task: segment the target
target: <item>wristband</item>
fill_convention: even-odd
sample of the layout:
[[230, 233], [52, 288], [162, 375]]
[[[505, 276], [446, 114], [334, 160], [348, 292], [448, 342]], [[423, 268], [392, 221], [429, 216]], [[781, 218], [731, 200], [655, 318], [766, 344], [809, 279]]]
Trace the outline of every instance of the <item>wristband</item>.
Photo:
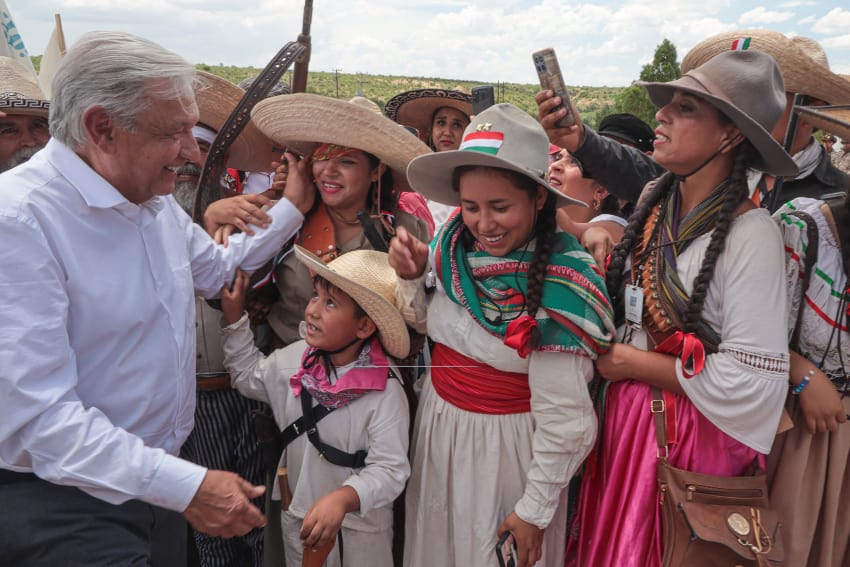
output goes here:
[[813, 368], [808, 371], [806, 375], [803, 379], [798, 385], [791, 388], [791, 393], [798, 396], [809, 383], [811, 378], [815, 375], [815, 369]]

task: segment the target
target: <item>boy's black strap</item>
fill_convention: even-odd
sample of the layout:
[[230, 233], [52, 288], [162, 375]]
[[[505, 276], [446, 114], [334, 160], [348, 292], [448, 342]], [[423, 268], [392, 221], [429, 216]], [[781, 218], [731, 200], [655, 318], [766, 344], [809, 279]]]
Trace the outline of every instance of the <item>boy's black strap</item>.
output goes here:
[[[279, 433], [279, 439], [284, 448], [302, 434], [306, 432], [307, 427], [303, 416], [292, 423]], [[337, 408], [331, 407], [327, 407], [320, 404], [313, 407], [312, 414], [313, 422], [317, 423]]]
[[347, 453], [322, 442], [319, 436], [313, 413], [312, 398], [306, 388], [303, 388], [300, 395], [304, 424], [306, 428], [306, 433], [311, 443], [317, 450], [322, 457], [332, 464], [339, 466], [355, 469], [364, 467], [368, 451], [360, 450], [354, 453]]

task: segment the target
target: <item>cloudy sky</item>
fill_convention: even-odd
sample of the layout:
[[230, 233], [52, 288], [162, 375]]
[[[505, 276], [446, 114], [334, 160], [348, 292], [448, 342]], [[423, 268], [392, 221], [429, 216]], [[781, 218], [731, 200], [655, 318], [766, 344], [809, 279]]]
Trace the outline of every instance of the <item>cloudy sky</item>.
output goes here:
[[[568, 85], [625, 86], [638, 77], [641, 66], [651, 61], [655, 47], [666, 37], [676, 44], [680, 60], [691, 46], [715, 32], [746, 28], [771, 28], [790, 35], [805, 35], [822, 42], [834, 71], [850, 75], [850, 7], [845, 0], [789, 0], [771, 4], [737, 0], [314, 0], [311, 70], [354, 72], [463, 79], [484, 82], [506, 81], [524, 83], [536, 83], [530, 53], [544, 47], [555, 47]], [[226, 64], [262, 67], [285, 42], [296, 38], [302, 27], [303, 0], [5, 0], [31, 55], [42, 54], [52, 28], [54, 13], [60, 12], [67, 40], [70, 44], [84, 32], [100, 29], [123, 30], [147, 37], [177, 52], [193, 63]]]

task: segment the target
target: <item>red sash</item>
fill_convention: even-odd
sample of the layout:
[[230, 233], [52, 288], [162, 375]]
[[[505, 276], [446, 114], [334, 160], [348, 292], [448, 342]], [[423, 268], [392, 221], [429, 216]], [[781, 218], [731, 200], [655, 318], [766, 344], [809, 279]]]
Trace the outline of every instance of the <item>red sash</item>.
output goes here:
[[432, 365], [431, 380], [436, 392], [446, 401], [466, 411], [487, 414], [513, 414], [530, 412], [530, 392], [527, 373], [504, 372], [468, 357], [440, 343], [435, 343], [432, 355]]

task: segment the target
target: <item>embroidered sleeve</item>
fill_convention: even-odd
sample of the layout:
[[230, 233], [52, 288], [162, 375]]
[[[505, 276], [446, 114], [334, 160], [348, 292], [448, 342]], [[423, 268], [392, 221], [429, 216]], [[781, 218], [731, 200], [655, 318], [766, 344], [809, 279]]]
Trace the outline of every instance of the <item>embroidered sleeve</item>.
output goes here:
[[789, 373], [789, 359], [786, 354], [757, 352], [742, 348], [730, 348], [725, 345], [720, 348], [720, 352], [724, 353], [728, 353], [739, 363], [758, 373], [774, 376], [781, 379]]

